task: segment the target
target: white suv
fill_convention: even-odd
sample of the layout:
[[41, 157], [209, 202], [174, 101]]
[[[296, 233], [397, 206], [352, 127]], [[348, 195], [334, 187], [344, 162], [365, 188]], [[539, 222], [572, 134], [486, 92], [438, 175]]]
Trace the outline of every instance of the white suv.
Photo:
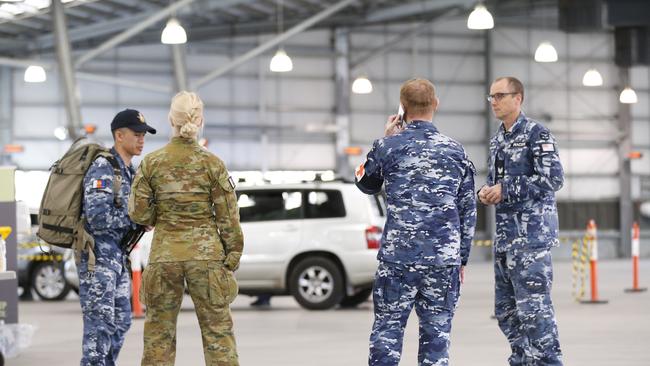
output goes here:
[[362, 193], [352, 184], [339, 182], [310, 183], [245, 187], [237, 187], [238, 204], [245, 245], [240, 267], [236, 273], [241, 293], [249, 295], [268, 294], [292, 295], [304, 307], [310, 309], [327, 309], [336, 306], [355, 306], [366, 300], [372, 292], [372, 283], [377, 266], [376, 259], [385, 218], [385, 202], [382, 196], [369, 196]]
[[[351, 308], [364, 302], [372, 293], [372, 284], [377, 265], [377, 255], [385, 219], [385, 201], [382, 195], [369, 196], [362, 193], [351, 183], [329, 182], [241, 187], [236, 188], [244, 241], [244, 251], [239, 269], [235, 273], [242, 294], [251, 295], [267, 294], [282, 295], [292, 295], [305, 308], [316, 310], [328, 309], [338, 305]], [[148, 232], [140, 242], [140, 256], [143, 267], [147, 264], [153, 232]], [[78, 288], [78, 280], [73, 260], [66, 269], [66, 274], [73, 287]]]

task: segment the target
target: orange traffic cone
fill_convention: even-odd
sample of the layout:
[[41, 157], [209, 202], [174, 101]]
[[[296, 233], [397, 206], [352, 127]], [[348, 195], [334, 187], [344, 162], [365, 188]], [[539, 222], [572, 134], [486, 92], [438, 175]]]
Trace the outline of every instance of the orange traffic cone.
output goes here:
[[633, 273], [633, 287], [629, 289], [625, 289], [625, 292], [643, 292], [647, 290], [647, 288], [639, 288], [639, 265], [640, 243], [640, 229], [638, 223], [634, 222], [632, 230], [632, 247]]
[[132, 277], [132, 313], [134, 318], [144, 318], [144, 313], [140, 299], [140, 290], [142, 278], [142, 268], [140, 254], [140, 246], [138, 243], [131, 252], [130, 254]]
[[587, 300], [581, 301], [581, 303], [590, 304], [603, 304], [608, 303], [608, 300], [600, 300], [598, 296], [598, 281], [597, 272], [598, 252], [598, 248], [597, 227], [595, 222], [592, 218], [588, 223], [586, 233], [587, 240], [591, 243], [590, 266], [591, 297], [591, 299]]

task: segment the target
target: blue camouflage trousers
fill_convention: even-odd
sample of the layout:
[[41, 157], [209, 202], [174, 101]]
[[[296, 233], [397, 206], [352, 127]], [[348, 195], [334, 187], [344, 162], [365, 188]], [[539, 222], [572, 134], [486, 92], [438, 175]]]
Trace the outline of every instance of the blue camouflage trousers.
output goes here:
[[513, 249], [504, 253], [495, 252], [495, 313], [500, 328], [509, 341], [512, 353], [508, 360], [511, 366], [533, 366], [562, 365], [562, 359], [554, 310], [551, 299], [551, 291], [553, 275], [550, 249], [541, 249]]
[[398, 365], [401, 357], [404, 330], [413, 305], [419, 318], [419, 342], [418, 365], [436, 365], [440, 366], [449, 364], [448, 351], [450, 340], [451, 322], [459, 295], [460, 289], [459, 266], [440, 267], [417, 265], [402, 265], [385, 262], [380, 262], [376, 273], [373, 291], [374, 313], [374, 322], [370, 338], [369, 365], [374, 366]]
[[122, 271], [119, 273], [97, 261], [94, 272], [88, 272], [87, 267], [87, 256], [82, 256], [82, 260], [78, 270], [80, 283], [79, 288], [80, 303], [83, 315], [83, 333], [81, 366], [115, 366], [118, 355], [123, 344], [125, 335], [131, 324], [130, 283], [129, 273], [126, 265], [122, 266]]

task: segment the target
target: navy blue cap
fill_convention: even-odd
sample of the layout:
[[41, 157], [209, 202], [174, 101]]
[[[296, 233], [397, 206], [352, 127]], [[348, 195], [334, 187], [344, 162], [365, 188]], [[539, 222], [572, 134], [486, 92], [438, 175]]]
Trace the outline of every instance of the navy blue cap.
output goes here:
[[139, 111], [132, 109], [126, 109], [116, 114], [114, 118], [111, 123], [111, 132], [117, 129], [126, 127], [136, 132], [148, 132], [152, 134], [156, 134], [156, 129], [153, 128], [146, 123], [143, 115]]

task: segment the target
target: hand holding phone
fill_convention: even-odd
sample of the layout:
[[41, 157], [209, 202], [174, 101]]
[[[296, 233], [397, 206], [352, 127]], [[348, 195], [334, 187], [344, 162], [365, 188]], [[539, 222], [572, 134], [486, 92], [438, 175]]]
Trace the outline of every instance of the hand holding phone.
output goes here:
[[385, 126], [385, 136], [390, 136], [398, 133], [403, 130], [404, 126], [404, 111], [402, 105], [400, 104], [397, 114], [389, 116]]

